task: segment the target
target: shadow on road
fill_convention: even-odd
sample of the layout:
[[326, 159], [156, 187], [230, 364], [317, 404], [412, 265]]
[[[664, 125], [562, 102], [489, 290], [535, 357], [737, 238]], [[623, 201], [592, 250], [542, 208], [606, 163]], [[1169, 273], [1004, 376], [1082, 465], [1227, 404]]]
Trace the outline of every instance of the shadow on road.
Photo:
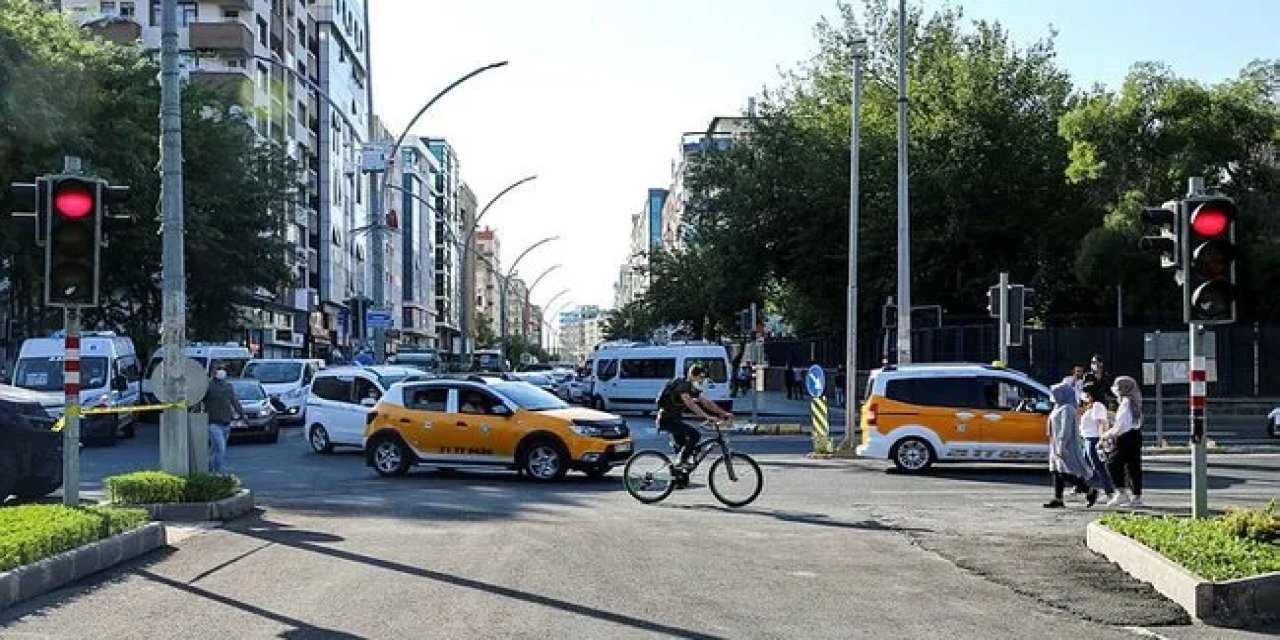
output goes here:
[[77, 581], [33, 599], [18, 603], [8, 608], [0, 609], [0, 637], [7, 637], [4, 631], [11, 624], [29, 616], [44, 616], [86, 597], [99, 590], [111, 587], [128, 579], [130, 575], [142, 575], [150, 567], [163, 561], [177, 551], [172, 547], [162, 547], [153, 551]]
[[[936, 467], [927, 473], [917, 476], [899, 472], [895, 469], [886, 470], [886, 474], [907, 478], [938, 479], [1032, 486], [1045, 486], [1049, 484], [1049, 476], [1047, 470], [1041, 465], [1029, 466], [979, 467]], [[1146, 490], [1189, 490], [1191, 481], [1189, 472], [1158, 470], [1147, 469], [1143, 474], [1143, 485]], [[1222, 489], [1246, 483], [1246, 479], [1222, 475], [1210, 474], [1209, 483], [1210, 489]]]
[[771, 518], [779, 521], [820, 526], [869, 531], [930, 533], [931, 529], [904, 527], [888, 524], [874, 520], [848, 521], [834, 520], [828, 515], [820, 513], [749, 508], [732, 508], [719, 505], [702, 504], [698, 505], [660, 504], [660, 508], [687, 510], [710, 511], [735, 515]]
[[[584, 605], [568, 601], [426, 568], [396, 562], [318, 544], [313, 541], [334, 537], [323, 533], [298, 529], [267, 520], [258, 515], [237, 521], [227, 529], [246, 536], [272, 543], [437, 582], [508, 598], [653, 633], [683, 638], [714, 639], [720, 637], [712, 635]], [[240, 603], [249, 611], [288, 623], [301, 631], [314, 630], [303, 622], [280, 617], [276, 614]], [[174, 588], [193, 589], [188, 585], [177, 583]], [[209, 594], [216, 599], [222, 598], [214, 594]]]

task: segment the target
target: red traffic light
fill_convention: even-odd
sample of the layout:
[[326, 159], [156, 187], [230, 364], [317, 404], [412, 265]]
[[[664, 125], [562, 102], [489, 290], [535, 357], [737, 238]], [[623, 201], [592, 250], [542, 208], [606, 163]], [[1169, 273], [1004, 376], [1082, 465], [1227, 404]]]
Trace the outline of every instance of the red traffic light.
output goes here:
[[1221, 235], [1228, 229], [1231, 218], [1230, 212], [1224, 208], [1216, 206], [1211, 202], [1198, 208], [1194, 213], [1190, 221], [1191, 228], [1197, 235], [1207, 238], [1213, 238]]
[[78, 184], [63, 184], [58, 186], [53, 196], [53, 209], [59, 216], [70, 219], [79, 219], [91, 214], [95, 207], [94, 196], [85, 186]]

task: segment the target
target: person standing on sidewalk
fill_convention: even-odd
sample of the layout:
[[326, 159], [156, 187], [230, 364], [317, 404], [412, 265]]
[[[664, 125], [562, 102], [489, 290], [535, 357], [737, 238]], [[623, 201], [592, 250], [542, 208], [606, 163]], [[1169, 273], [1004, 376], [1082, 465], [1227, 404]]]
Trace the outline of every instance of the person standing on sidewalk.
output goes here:
[[227, 375], [226, 367], [219, 367], [215, 372], [214, 378], [210, 383], [204, 402], [209, 421], [209, 472], [216, 474], [225, 474], [225, 460], [231, 422], [245, 414], [233, 387], [226, 381]]
[[1076, 411], [1076, 392], [1070, 385], [1061, 383], [1050, 388], [1054, 406], [1047, 421], [1049, 434], [1050, 456], [1049, 464], [1053, 483], [1054, 498], [1043, 506], [1047, 508], [1064, 508], [1063, 493], [1067, 482], [1074, 484], [1077, 492], [1086, 494], [1087, 506], [1091, 507], [1097, 502], [1098, 490], [1089, 486], [1094, 474], [1085, 457], [1084, 444], [1081, 439]]
[[790, 360], [787, 360], [783, 371], [784, 385], [786, 392], [786, 398], [789, 400], [794, 398], [796, 391], [792, 372], [793, 366]]
[[840, 364], [837, 368], [835, 378], [835, 394], [836, 406], [841, 407], [846, 407], [847, 400], [846, 395], [847, 377], [845, 364]]
[[1115, 489], [1108, 470], [1098, 451], [1101, 434], [1107, 429], [1109, 417], [1106, 407], [1102, 402], [1095, 401], [1088, 390], [1081, 392], [1083, 410], [1080, 414], [1080, 431], [1085, 443], [1085, 456], [1094, 474], [1095, 484], [1103, 489], [1108, 500], [1114, 499]]
[[1139, 508], [1144, 506], [1142, 499], [1142, 397], [1136, 381], [1130, 376], [1118, 376], [1115, 381], [1113, 391], [1120, 400], [1112, 427], [1103, 433], [1103, 438], [1114, 438], [1114, 450], [1108, 461], [1108, 468], [1118, 491], [1117, 495], [1108, 502], [1108, 506], [1127, 506]]

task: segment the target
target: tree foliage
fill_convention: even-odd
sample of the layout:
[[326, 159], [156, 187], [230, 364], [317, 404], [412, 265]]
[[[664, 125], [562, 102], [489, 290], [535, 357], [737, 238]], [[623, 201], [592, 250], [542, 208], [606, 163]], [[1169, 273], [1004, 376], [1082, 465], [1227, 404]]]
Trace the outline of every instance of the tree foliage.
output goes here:
[[[64, 154], [82, 157], [86, 172], [132, 188], [132, 198], [111, 212], [131, 216], [130, 223], [110, 222], [104, 258], [104, 306], [87, 315], [88, 325], [123, 330], [145, 344], [159, 331], [161, 258], [158, 96], [158, 67], [136, 47], [115, 45], [93, 37], [59, 15], [24, 0], [0, 0], [0, 184], [60, 170]], [[255, 292], [267, 298], [290, 281], [284, 214], [290, 202], [297, 200], [297, 167], [280, 146], [256, 137], [251, 115], [232, 105], [232, 97], [193, 82], [183, 90], [185, 242], [189, 332], [192, 338], [222, 339], [238, 324], [236, 305], [252, 301]], [[59, 321], [40, 306], [40, 255], [29, 223], [15, 224], [5, 219], [0, 225], [9, 225], [0, 242], [0, 275], [8, 275], [16, 310], [32, 331], [45, 330]]]
[[[1027, 45], [1018, 44], [999, 23], [967, 20], [959, 9], [946, 8], [929, 15], [917, 11], [907, 16], [911, 244], [913, 304], [940, 304], [949, 317], [985, 317], [986, 291], [1002, 271], [1037, 289], [1041, 318], [1054, 323], [1088, 323], [1109, 315], [1116, 284], [1134, 292], [1129, 311], [1159, 319], [1176, 303], [1170, 276], [1136, 247], [1138, 210], [1182, 193], [1187, 175], [1204, 175], [1252, 211], [1246, 228], [1270, 233], [1245, 257], [1255, 284], [1280, 285], [1271, 243], [1276, 235], [1277, 64], [1252, 64], [1238, 80], [1207, 88], [1177, 77], [1157, 65], [1137, 65], [1119, 93], [1078, 91], [1056, 61], [1052, 33]], [[749, 137], [727, 149], [703, 152], [688, 177], [687, 251], [654, 259], [652, 287], [646, 301], [659, 321], [685, 324], [704, 336], [717, 336], [732, 312], [763, 298], [802, 332], [835, 332], [844, 326], [847, 277], [852, 64], [854, 42], [864, 36], [868, 43], [861, 111], [859, 286], [863, 327], [896, 290], [897, 230], [897, 19], [887, 0], [866, 0], [859, 9], [842, 3], [838, 20], [818, 23], [816, 53], [767, 91]]]
[[603, 333], [605, 340], [620, 340], [647, 341], [651, 339], [653, 332], [658, 325], [646, 299], [640, 299], [628, 303], [617, 309], [610, 310], [604, 320]]

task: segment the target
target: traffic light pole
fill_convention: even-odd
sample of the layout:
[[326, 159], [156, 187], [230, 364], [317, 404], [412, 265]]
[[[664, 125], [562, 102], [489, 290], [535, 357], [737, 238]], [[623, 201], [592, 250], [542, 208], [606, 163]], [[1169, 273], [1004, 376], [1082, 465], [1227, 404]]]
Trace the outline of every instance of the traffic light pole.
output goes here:
[[[1208, 488], [1206, 426], [1207, 393], [1206, 357], [1202, 356], [1200, 347], [1204, 326], [1190, 320], [1188, 330], [1189, 358], [1189, 410], [1192, 462], [1192, 518], [1208, 518], [1207, 492]], [[1193, 177], [1188, 180], [1188, 197], [1204, 195], [1204, 178]], [[1191, 263], [1188, 256], [1184, 263], [1190, 276]], [[1185, 243], [1184, 250], [1189, 250], [1189, 243]], [[1187, 217], [1192, 213], [1186, 212]]]
[[64, 392], [63, 461], [63, 505], [70, 507], [79, 506], [80, 454], [80, 312], [78, 308], [70, 306], [64, 309], [65, 327], [64, 349], [65, 347], [63, 380]]
[[1008, 362], [1009, 330], [1009, 274], [1001, 271], [999, 275], [998, 294], [999, 315], [998, 320], [998, 337], [999, 343], [998, 356], [1002, 366], [1006, 366]]
[[[161, 197], [163, 233], [162, 238], [162, 342], [164, 398], [171, 402], [185, 397], [185, 367], [179, 365], [184, 358], [186, 296], [185, 292], [182, 137], [177, 13], [177, 0], [163, 0], [161, 14], [162, 31], [161, 46], [161, 168], [162, 172]], [[190, 440], [186, 407], [171, 407], [164, 410], [160, 430], [160, 453], [162, 469], [176, 475], [187, 476], [191, 471]]]

